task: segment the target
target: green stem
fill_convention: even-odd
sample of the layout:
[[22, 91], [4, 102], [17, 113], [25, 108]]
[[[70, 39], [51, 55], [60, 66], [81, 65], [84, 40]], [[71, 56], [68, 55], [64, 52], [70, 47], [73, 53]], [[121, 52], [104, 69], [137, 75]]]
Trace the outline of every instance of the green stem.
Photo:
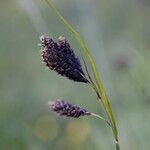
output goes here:
[[91, 113], [91, 115], [100, 119], [104, 121], [111, 127], [111, 124], [108, 122], [110, 121], [108, 121], [104, 118], [97, 114], [93, 113]]
[[[90, 54], [90, 53], [84, 42], [81, 38], [80, 36], [71, 26], [64, 18], [55, 7], [52, 3], [51, 0], [45, 0], [50, 8], [52, 9], [54, 13], [62, 22], [69, 31], [72, 34], [79, 44], [86, 58], [87, 59], [93, 74], [95, 81], [95, 86], [98, 88], [96, 88], [93, 86], [96, 91], [96, 92], [104, 107], [106, 112], [111, 125], [111, 126], [115, 140], [116, 144], [116, 150], [120, 150], [118, 142], [118, 133], [114, 116], [110, 105], [104, 88], [99, 74], [98, 70], [94, 61]], [[101, 99], [100, 97], [101, 95]]]
[[101, 99], [101, 96], [100, 96], [96, 86], [92, 79], [88, 70], [88, 68], [85, 61], [83, 57], [82, 57], [85, 69], [89, 79], [89, 83], [92, 88], [96, 93], [99, 99]]
[[116, 150], [120, 150], [120, 147], [118, 142], [116, 142]]
[[[97, 118], [102, 120], [106, 122], [109, 126], [110, 128], [111, 126], [110, 122], [106, 120], [106, 119], [99, 115], [94, 113], [91, 113], [92, 116], [97, 117]], [[118, 142], [116, 141], [115, 140], [116, 146], [116, 150], [120, 150], [120, 147]]]

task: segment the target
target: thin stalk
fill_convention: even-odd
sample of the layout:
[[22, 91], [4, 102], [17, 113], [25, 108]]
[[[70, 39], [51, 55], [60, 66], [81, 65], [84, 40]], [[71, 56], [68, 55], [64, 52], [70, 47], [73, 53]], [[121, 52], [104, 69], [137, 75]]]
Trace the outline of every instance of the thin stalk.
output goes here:
[[104, 121], [111, 127], [111, 124], [108, 122], [110, 121], [108, 121], [104, 118], [97, 114], [93, 113], [91, 113], [91, 115], [100, 119]]
[[54, 13], [62, 22], [71, 34], [72, 34], [79, 44], [86, 58], [87, 59], [92, 71], [95, 81], [95, 85], [97, 88], [95, 89], [94, 87], [94, 89], [98, 96], [102, 95], [101, 96], [101, 99], [100, 99], [107, 114], [108, 118], [110, 122], [113, 133], [113, 135], [115, 139], [116, 146], [116, 150], [120, 150], [118, 140], [118, 133], [114, 116], [109, 102], [103, 85], [97, 68], [95, 63], [89, 51], [84, 42], [81, 38], [80, 36], [71, 26], [64, 18], [59, 12], [54, 5], [53, 5], [51, 0], [45, 0], [50, 8], [52, 9]]
[[88, 70], [88, 68], [85, 61], [83, 57], [82, 58], [86, 72], [89, 79], [89, 83], [93, 90], [96, 92], [98, 99], [101, 99], [101, 96], [100, 96], [97, 88], [95, 84], [92, 79]]

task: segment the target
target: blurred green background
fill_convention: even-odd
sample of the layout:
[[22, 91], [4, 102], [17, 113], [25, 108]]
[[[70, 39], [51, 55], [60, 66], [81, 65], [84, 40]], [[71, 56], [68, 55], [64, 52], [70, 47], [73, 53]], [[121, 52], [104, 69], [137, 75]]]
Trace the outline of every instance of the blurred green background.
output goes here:
[[[48, 101], [57, 98], [61, 98], [74, 104], [79, 105], [93, 112], [105, 115], [102, 108], [99, 104], [94, 93], [91, 88], [84, 84], [74, 82], [61, 77], [54, 72], [47, 70], [41, 61], [38, 44], [39, 38], [42, 34], [47, 34], [51, 36], [56, 40], [61, 35], [65, 36], [70, 42], [76, 53], [80, 55], [80, 48], [76, 42], [54, 15], [43, 0], [0, 0], [0, 150], [101, 150], [114, 150], [115, 148], [111, 131], [104, 122], [91, 117], [87, 118], [73, 119], [69, 119], [57, 117], [54, 113], [50, 112], [47, 105]], [[59, 9], [68, 21], [83, 38], [86, 42], [89, 49], [101, 73], [102, 79], [104, 84], [118, 124], [121, 150], [148, 150], [150, 146], [150, 56], [150, 0], [60, 0], [55, 0], [55, 4]]]

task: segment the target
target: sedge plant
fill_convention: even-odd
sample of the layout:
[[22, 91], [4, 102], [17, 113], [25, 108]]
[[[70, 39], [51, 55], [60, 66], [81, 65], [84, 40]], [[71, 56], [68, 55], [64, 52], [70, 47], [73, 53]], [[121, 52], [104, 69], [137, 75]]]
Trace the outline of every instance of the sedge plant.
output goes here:
[[73, 105], [63, 100], [59, 99], [57, 99], [48, 103], [49, 108], [57, 113], [62, 116], [64, 116], [76, 118], [83, 116], [93, 116], [98, 118], [104, 121], [109, 125], [112, 130], [115, 143], [116, 147], [116, 150], [120, 150], [119, 142], [118, 137], [118, 132], [115, 119], [104, 87], [101, 79], [100, 74], [92, 57], [85, 43], [81, 38], [80, 36], [72, 27], [60, 13], [56, 8], [52, 2], [51, 0], [45, 0], [45, 1], [52, 11], [60, 20], [64, 25], [66, 28], [76, 40], [81, 48], [83, 56], [82, 57], [83, 65], [84, 63], [85, 72], [83, 71], [82, 66], [79, 59], [75, 54], [73, 49], [70, 45], [68, 41], [63, 37], [59, 37], [57, 42], [54, 41], [51, 37], [47, 36], [44, 35], [40, 37], [41, 55], [43, 61], [48, 68], [57, 72], [59, 75], [67, 77], [67, 78], [76, 82], [81, 82], [85, 84], [87, 84], [92, 87], [105, 110], [107, 115], [107, 119], [104, 118], [97, 114], [90, 112], [85, 109], [78, 107], [80, 106]]

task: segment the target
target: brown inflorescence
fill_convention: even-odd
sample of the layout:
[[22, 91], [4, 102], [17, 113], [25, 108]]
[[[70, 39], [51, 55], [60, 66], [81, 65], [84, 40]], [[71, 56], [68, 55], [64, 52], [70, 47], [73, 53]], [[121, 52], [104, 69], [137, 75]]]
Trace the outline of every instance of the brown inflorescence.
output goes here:
[[59, 74], [68, 78], [74, 81], [82, 82], [86, 83], [89, 82], [86, 78], [81, 66], [79, 59], [75, 56], [73, 49], [71, 48], [69, 44], [64, 37], [59, 37], [58, 42], [54, 42], [53, 39], [48, 36], [44, 36], [44, 35], [40, 37], [41, 44], [41, 54], [43, 61], [50, 70], [54, 70], [55, 71]]
[[91, 115], [91, 113], [86, 110], [79, 107], [80, 106], [73, 105], [69, 103], [59, 99], [56, 100], [47, 102], [49, 103], [48, 104], [48, 105], [51, 110], [57, 113], [62, 116], [77, 118], [81, 116]]

